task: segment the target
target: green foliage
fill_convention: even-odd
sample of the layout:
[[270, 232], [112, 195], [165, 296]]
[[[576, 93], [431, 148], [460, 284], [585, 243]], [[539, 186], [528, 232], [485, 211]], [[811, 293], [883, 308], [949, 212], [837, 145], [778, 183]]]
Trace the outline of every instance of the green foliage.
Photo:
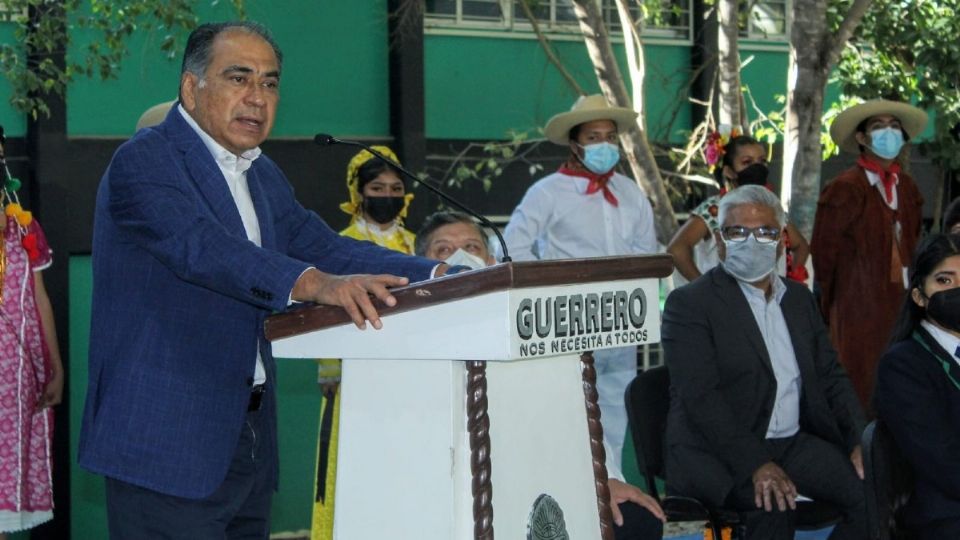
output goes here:
[[829, 134], [829, 130], [837, 116], [844, 110], [858, 103], [858, 99], [845, 95], [840, 97], [840, 101], [831, 103], [829, 107], [822, 117], [821, 143], [822, 151], [822, 159], [826, 160], [832, 156], [839, 154], [839, 147], [833, 140]]
[[839, 29], [844, 19], [848, 13], [853, 2], [853, 0], [827, 0], [826, 13], [826, 19], [828, 27], [832, 33], [836, 33]]
[[[36, 119], [41, 114], [49, 116], [48, 99], [53, 96], [63, 96], [70, 81], [76, 76], [97, 77], [106, 80], [116, 77], [122, 60], [127, 53], [126, 41], [135, 33], [154, 29], [162, 33], [160, 49], [169, 59], [176, 58], [182, 50], [186, 36], [199, 23], [191, 0], [126, 0], [122, 2], [107, 0], [66, 0], [55, 3], [44, 0], [6, 0], [5, 4], [11, 20], [16, 23], [14, 44], [0, 44], [0, 69], [12, 86], [11, 107]], [[68, 50], [71, 34], [77, 31], [93, 32], [94, 37], [80, 55], [63, 66], [54, 59]], [[244, 16], [243, 0], [230, 0], [240, 19]], [[220, 0], [212, 0], [211, 5], [217, 5]]]
[[489, 192], [495, 179], [501, 176], [506, 167], [516, 163], [523, 163], [527, 165], [529, 174], [533, 176], [543, 169], [542, 165], [527, 159], [528, 154], [541, 143], [543, 139], [530, 140], [528, 132], [511, 132], [507, 134], [509, 139], [505, 141], [494, 141], [483, 143], [469, 143], [452, 161], [450, 166], [441, 174], [447, 186], [459, 188], [470, 182], [480, 182], [485, 192]]
[[960, 146], [948, 131], [960, 121], [960, 45], [956, 38], [960, 33], [960, 0], [876, 0], [857, 32], [858, 47], [848, 47], [843, 54], [837, 72], [844, 94], [867, 99], [881, 97], [911, 101], [931, 112], [936, 125], [933, 137], [926, 146], [930, 156], [946, 169], [960, 170]]

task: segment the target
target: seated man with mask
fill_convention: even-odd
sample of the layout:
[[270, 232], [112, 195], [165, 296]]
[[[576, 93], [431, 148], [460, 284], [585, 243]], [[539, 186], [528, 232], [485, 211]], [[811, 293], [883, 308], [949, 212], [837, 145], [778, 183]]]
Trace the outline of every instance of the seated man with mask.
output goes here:
[[747, 539], [793, 539], [797, 493], [835, 505], [845, 516], [829, 538], [866, 538], [863, 470], [859, 440], [865, 423], [859, 403], [846, 373], [838, 363], [812, 294], [802, 285], [775, 275], [776, 261], [782, 254], [785, 217], [778, 198], [762, 186], [742, 186], [728, 193], [720, 202], [717, 241], [721, 264], [671, 294], [666, 300], [662, 328], [662, 345], [672, 385], [666, 439], [666, 471], [668, 491], [700, 499], [713, 507], [731, 507], [743, 512]]
[[[474, 269], [488, 266], [496, 263], [491, 253], [487, 235], [481, 226], [471, 217], [464, 213], [452, 211], [441, 211], [428, 216], [416, 236], [415, 251], [417, 255], [445, 262], [452, 267], [467, 266]], [[636, 487], [624, 482], [622, 474], [610, 458], [613, 454], [611, 448], [605, 444], [611, 501], [616, 503], [611, 508], [616, 525], [614, 529], [616, 540], [644, 540], [661, 538], [664, 515], [656, 501]]]
[[488, 237], [482, 227], [470, 216], [462, 212], [450, 211], [438, 211], [427, 217], [417, 234], [414, 248], [416, 254], [431, 259], [449, 261], [448, 264], [466, 266], [475, 269], [495, 264], [495, 260], [491, 253]]

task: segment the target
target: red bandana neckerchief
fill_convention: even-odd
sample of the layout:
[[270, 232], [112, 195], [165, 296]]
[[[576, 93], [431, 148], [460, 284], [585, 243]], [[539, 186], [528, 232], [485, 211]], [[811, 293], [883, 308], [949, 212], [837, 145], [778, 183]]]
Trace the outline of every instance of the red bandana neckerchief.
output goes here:
[[891, 163], [888, 169], [884, 169], [880, 164], [870, 159], [863, 155], [857, 159], [857, 164], [866, 170], [878, 174], [883, 184], [885, 191], [886, 200], [888, 204], [893, 204], [894, 191], [898, 175], [900, 171], [900, 165], [895, 161]]
[[565, 164], [560, 167], [558, 172], [566, 175], [585, 178], [590, 180], [585, 194], [589, 195], [601, 191], [606, 201], [615, 207], [619, 205], [616, 197], [608, 187], [609, 181], [613, 174], [613, 169], [602, 175], [598, 175], [590, 171], [581, 169], [572, 169], [569, 164]]

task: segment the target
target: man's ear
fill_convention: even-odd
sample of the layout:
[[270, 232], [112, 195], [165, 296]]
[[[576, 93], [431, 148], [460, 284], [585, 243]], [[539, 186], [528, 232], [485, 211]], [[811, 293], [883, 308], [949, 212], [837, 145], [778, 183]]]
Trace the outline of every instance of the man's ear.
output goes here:
[[919, 288], [915, 287], [911, 290], [910, 296], [914, 303], [920, 307], [926, 308], [927, 300], [921, 292]]
[[181, 76], [180, 91], [181, 103], [188, 112], [191, 112], [195, 109], [197, 100], [197, 92], [199, 84], [199, 79], [194, 73], [186, 72]]
[[726, 253], [725, 252], [725, 247], [726, 247], [719, 229], [718, 229], [713, 232], [715, 238], [719, 260], [724, 261]]
[[865, 147], [869, 147], [868, 138], [866, 134], [858, 131], [854, 135], [856, 140], [860, 145]]

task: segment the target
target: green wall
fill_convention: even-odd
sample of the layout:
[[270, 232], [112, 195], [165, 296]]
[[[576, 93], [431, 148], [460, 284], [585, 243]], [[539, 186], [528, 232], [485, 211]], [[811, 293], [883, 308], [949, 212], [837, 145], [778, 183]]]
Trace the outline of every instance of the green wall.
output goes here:
[[[322, 2], [299, 0], [249, 0], [245, 3], [248, 19], [264, 23], [273, 32], [285, 55], [281, 102], [274, 137], [308, 137], [322, 130], [348, 137], [383, 137], [389, 135], [388, 25], [385, 0], [357, 2]], [[504, 139], [510, 131], [536, 131], [554, 114], [570, 107], [575, 95], [534, 39], [496, 36], [453, 36], [427, 33], [425, 40], [426, 137], [436, 139]], [[164, 32], [155, 29], [135, 34], [116, 80], [78, 78], [68, 89], [68, 133], [72, 136], [125, 136], [131, 134], [136, 120], [146, 108], [177, 96], [180, 56], [169, 60], [159, 48]], [[647, 76], [645, 84], [647, 121], [651, 139], [682, 142], [689, 127], [691, 109], [685, 99], [690, 67], [689, 44], [681, 43], [645, 45]], [[746, 45], [742, 55], [755, 57], [744, 71], [744, 80], [760, 97], [774, 80], [776, 88], [786, 87], [786, 51], [750, 51]], [[598, 92], [597, 83], [582, 41], [557, 39], [551, 43], [562, 62], [587, 91]], [[201, 22], [235, 18], [229, 2], [197, 1], [197, 12]], [[69, 57], [79, 60], [86, 44], [95, 36], [84, 30], [74, 33]], [[23, 117], [0, 114], [12, 133], [23, 132]], [[764, 111], [780, 107], [770, 95], [757, 99]], [[13, 34], [9, 24], [0, 25], [0, 39]], [[626, 72], [622, 45], [616, 45], [622, 71]], [[0, 81], [0, 96], [10, 93]]]
[[84, 472], [76, 465], [77, 445], [86, 392], [92, 280], [91, 258], [83, 256], [72, 256], [69, 261], [69, 362], [65, 367], [69, 378], [70, 450], [71, 462], [70, 476], [71, 538], [75, 540], [106, 538], [106, 522], [103, 479]]
[[[295, 0], [246, 0], [247, 19], [262, 23], [270, 29], [284, 53], [280, 106], [273, 137], [311, 137], [320, 130], [344, 136], [383, 136], [389, 133], [388, 32], [385, 0], [365, 0], [361, 2], [330, 2]], [[181, 54], [169, 61], [159, 49], [163, 31], [139, 32], [130, 44], [130, 53], [122, 63], [119, 77], [114, 80], [80, 78], [69, 87], [68, 134], [72, 136], [126, 136], [132, 134], [136, 121], [144, 110], [157, 103], [175, 98], [178, 90]], [[211, 8], [210, 0], [195, 2], [201, 22], [236, 19], [228, 1]], [[77, 32], [70, 50], [71, 57], [76, 58], [91, 38], [89, 33]]]
[[[741, 62], [746, 63], [741, 72], [741, 83], [749, 88], [757, 106], [765, 113], [779, 111], [784, 108], [784, 104], [776, 101], [776, 95], [786, 96], [787, 90], [787, 79], [788, 55], [787, 51], [751, 50], [745, 46], [740, 50]], [[746, 106], [749, 119], [754, 121], [757, 116], [750, 101], [746, 101]]]
[[[0, 77], [0, 123], [4, 128], [6, 137], [23, 137], [26, 132], [26, 117], [16, 112], [10, 107], [9, 102], [11, 94], [11, 86], [5, 77]], [[0, 43], [13, 43], [15, 40], [14, 32], [15, 24], [7, 22], [0, 22]]]
[[[536, 40], [492, 37], [427, 35], [425, 41], [425, 80], [426, 128], [428, 138], [449, 139], [505, 139], [509, 131], [531, 131], [536, 134], [551, 116], [569, 108], [577, 95], [547, 58]], [[690, 120], [689, 107], [676, 96], [685, 88], [689, 75], [689, 48], [685, 45], [646, 45], [647, 78], [645, 84], [648, 127], [654, 139], [682, 140], [677, 128], [688, 129]], [[595, 75], [582, 41], [553, 41], [552, 46], [566, 68], [588, 93], [600, 92]], [[616, 48], [623, 74], [627, 74], [622, 45]]]
[[[316, 364], [308, 360], [282, 360], [278, 360], [278, 403], [280, 462], [280, 488], [274, 499], [272, 514], [272, 532], [305, 530], [310, 528], [320, 394], [316, 382], [317, 376]], [[71, 539], [76, 540], [98, 540], [107, 538], [103, 478], [80, 470], [76, 463], [77, 445], [86, 390], [92, 278], [91, 258], [87, 256], [72, 256], [69, 261], [70, 301], [70, 357], [69, 372], [71, 479]]]

